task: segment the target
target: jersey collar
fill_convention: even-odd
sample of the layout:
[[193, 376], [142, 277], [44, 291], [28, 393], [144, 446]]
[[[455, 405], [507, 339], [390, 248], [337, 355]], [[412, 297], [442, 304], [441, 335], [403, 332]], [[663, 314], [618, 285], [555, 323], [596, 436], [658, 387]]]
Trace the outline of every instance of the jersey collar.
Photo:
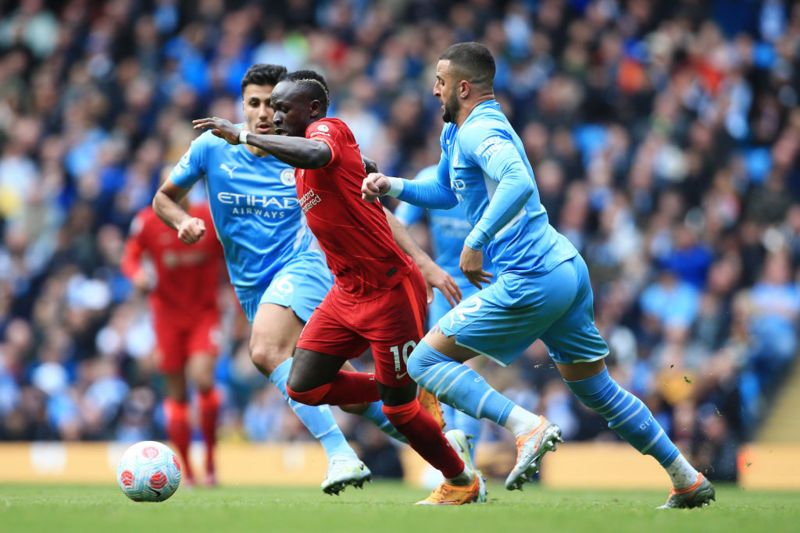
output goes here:
[[482, 102], [474, 107], [462, 125], [462, 127], [479, 115], [480, 115], [482, 111], [489, 109], [495, 109], [500, 110], [500, 106], [496, 99], [492, 99]]

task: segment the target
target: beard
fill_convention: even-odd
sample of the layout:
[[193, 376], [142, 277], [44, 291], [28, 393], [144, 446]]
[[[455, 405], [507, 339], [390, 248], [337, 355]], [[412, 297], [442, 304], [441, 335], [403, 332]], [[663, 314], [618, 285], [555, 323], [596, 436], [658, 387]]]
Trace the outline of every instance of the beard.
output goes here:
[[445, 123], [450, 123], [455, 121], [457, 115], [460, 110], [460, 104], [455, 94], [451, 94], [451, 95], [444, 104], [444, 110], [443, 108], [442, 118]]

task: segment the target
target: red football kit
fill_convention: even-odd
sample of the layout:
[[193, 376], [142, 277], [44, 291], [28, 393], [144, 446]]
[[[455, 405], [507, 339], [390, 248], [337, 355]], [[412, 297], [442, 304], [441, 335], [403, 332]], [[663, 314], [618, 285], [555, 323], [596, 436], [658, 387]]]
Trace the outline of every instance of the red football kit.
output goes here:
[[325, 142], [331, 150], [331, 160], [325, 167], [317, 169], [296, 169], [296, 182], [298, 197], [309, 227], [317, 238], [335, 278], [334, 286], [307, 323], [296, 347], [329, 355], [357, 357], [371, 346], [376, 368], [376, 381], [391, 387], [397, 387], [410, 382], [406, 369], [406, 360], [423, 335], [427, 309], [425, 283], [418, 268], [396, 244], [381, 204], [364, 202], [361, 197], [361, 184], [366, 175], [359, 148], [350, 129], [340, 119], [325, 118], [312, 123], [306, 130], [306, 138]]
[[217, 354], [219, 314], [217, 299], [218, 283], [223, 265], [223, 257], [221, 245], [213, 233], [213, 223], [207, 205], [194, 205], [189, 208], [189, 215], [205, 220], [207, 234], [192, 246], [179, 241], [176, 231], [162, 222], [151, 208], [145, 208], [135, 218], [126, 244], [121, 266], [123, 273], [131, 279], [142, 270], [142, 257], [147, 256], [153, 263], [157, 278], [155, 287], [149, 297], [152, 311], [161, 371], [170, 373], [182, 371], [190, 354], [203, 353], [213, 355]]

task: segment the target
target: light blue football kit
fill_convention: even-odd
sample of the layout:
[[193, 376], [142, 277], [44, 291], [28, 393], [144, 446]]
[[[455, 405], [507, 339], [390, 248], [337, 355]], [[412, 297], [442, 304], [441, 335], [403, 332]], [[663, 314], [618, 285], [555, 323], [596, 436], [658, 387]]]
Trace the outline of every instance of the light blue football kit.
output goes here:
[[315, 248], [314, 236], [307, 227], [297, 199], [293, 168], [272, 156], [255, 157], [244, 145], [231, 145], [207, 131], [196, 139], [170, 175], [172, 182], [183, 188], [189, 188], [203, 177], [216, 230], [223, 247], [230, 279], [248, 320], [252, 322], [260, 303], [272, 303], [291, 308], [305, 323], [330, 288], [333, 280], [322, 252]]
[[457, 343], [489, 357], [504, 365], [511, 363], [537, 338], [543, 338], [555, 361], [565, 363], [596, 360], [608, 354], [608, 348], [594, 326], [591, 292], [583, 263], [573, 245], [550, 226], [533, 180], [533, 172], [524, 154], [522, 142], [507, 122], [495, 100], [477, 106], [460, 130], [453, 124], [446, 124], [441, 137], [442, 156], [434, 179], [405, 182], [399, 199], [424, 207], [451, 207], [462, 203], [471, 229], [465, 241], [470, 248], [482, 249], [497, 271], [496, 281], [472, 297], [466, 298], [438, 322], [443, 334], [456, 337]]
[[[307, 227], [296, 194], [294, 169], [271, 155], [259, 157], [251, 153], [243, 144], [231, 145], [207, 131], [197, 138], [168, 177], [176, 186], [189, 189], [200, 179], [204, 181], [216, 233], [222, 244], [228, 271], [238, 299], [248, 319], [252, 323], [260, 304], [270, 303], [289, 308], [305, 323], [333, 285], [333, 278], [311, 232]], [[269, 377], [307, 428], [322, 444], [329, 456], [354, 454], [341, 433], [328, 406], [307, 406], [290, 399], [286, 392], [286, 383], [291, 366], [290, 358], [275, 368]], [[363, 415], [390, 434], [394, 429], [382, 413], [380, 402], [375, 402]]]
[[[494, 99], [476, 105], [461, 126], [445, 124], [441, 137], [442, 155], [434, 178], [422, 180], [392, 180], [391, 196], [425, 208], [450, 208], [463, 203], [471, 228], [464, 245], [484, 252], [496, 269], [495, 281], [445, 314], [437, 323], [442, 333], [463, 346], [507, 366], [538, 337], [545, 342], [554, 361], [561, 364], [590, 362], [604, 358], [609, 351], [594, 322], [593, 297], [586, 264], [571, 243], [550, 225], [536, 187], [534, 175], [522, 143]], [[408, 375], [443, 401], [476, 418], [487, 418], [504, 426], [515, 404], [488, 385], [476, 371], [447, 357], [422, 341], [408, 360]], [[614, 430], [641, 452], [653, 455], [663, 465], [669, 465], [680, 453], [641, 400], [619, 387], [605, 371], [584, 380], [566, 383], [582, 402], [603, 416]]]

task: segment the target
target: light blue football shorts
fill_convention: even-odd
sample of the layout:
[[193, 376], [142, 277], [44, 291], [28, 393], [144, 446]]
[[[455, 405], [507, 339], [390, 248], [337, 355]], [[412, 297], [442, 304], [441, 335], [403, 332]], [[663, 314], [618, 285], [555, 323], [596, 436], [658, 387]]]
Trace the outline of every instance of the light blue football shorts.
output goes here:
[[454, 336], [457, 344], [471, 349], [494, 360], [505, 367], [512, 362], [537, 339], [541, 338], [548, 348], [552, 359], [559, 364], [589, 362], [604, 358], [609, 351], [594, 322], [593, 297], [587, 266], [582, 258], [578, 255], [545, 274], [537, 275], [501, 274], [496, 282], [478, 292], [475, 296], [465, 299], [437, 322], [444, 336]]
[[329, 270], [322, 252], [318, 250], [307, 250], [300, 253], [290, 260], [273, 278], [265, 290], [236, 291], [238, 298], [248, 320], [251, 324], [260, 305], [270, 303], [289, 308], [305, 323], [327, 294], [333, 284], [333, 277]]
[[[454, 309], [440, 291], [435, 289], [434, 292], [434, 298], [428, 309], [428, 329], [432, 329], [446, 313]], [[459, 271], [458, 273], [448, 272], [456, 281], [462, 293], [462, 301], [478, 293], [479, 289], [467, 281], [463, 274]]]

